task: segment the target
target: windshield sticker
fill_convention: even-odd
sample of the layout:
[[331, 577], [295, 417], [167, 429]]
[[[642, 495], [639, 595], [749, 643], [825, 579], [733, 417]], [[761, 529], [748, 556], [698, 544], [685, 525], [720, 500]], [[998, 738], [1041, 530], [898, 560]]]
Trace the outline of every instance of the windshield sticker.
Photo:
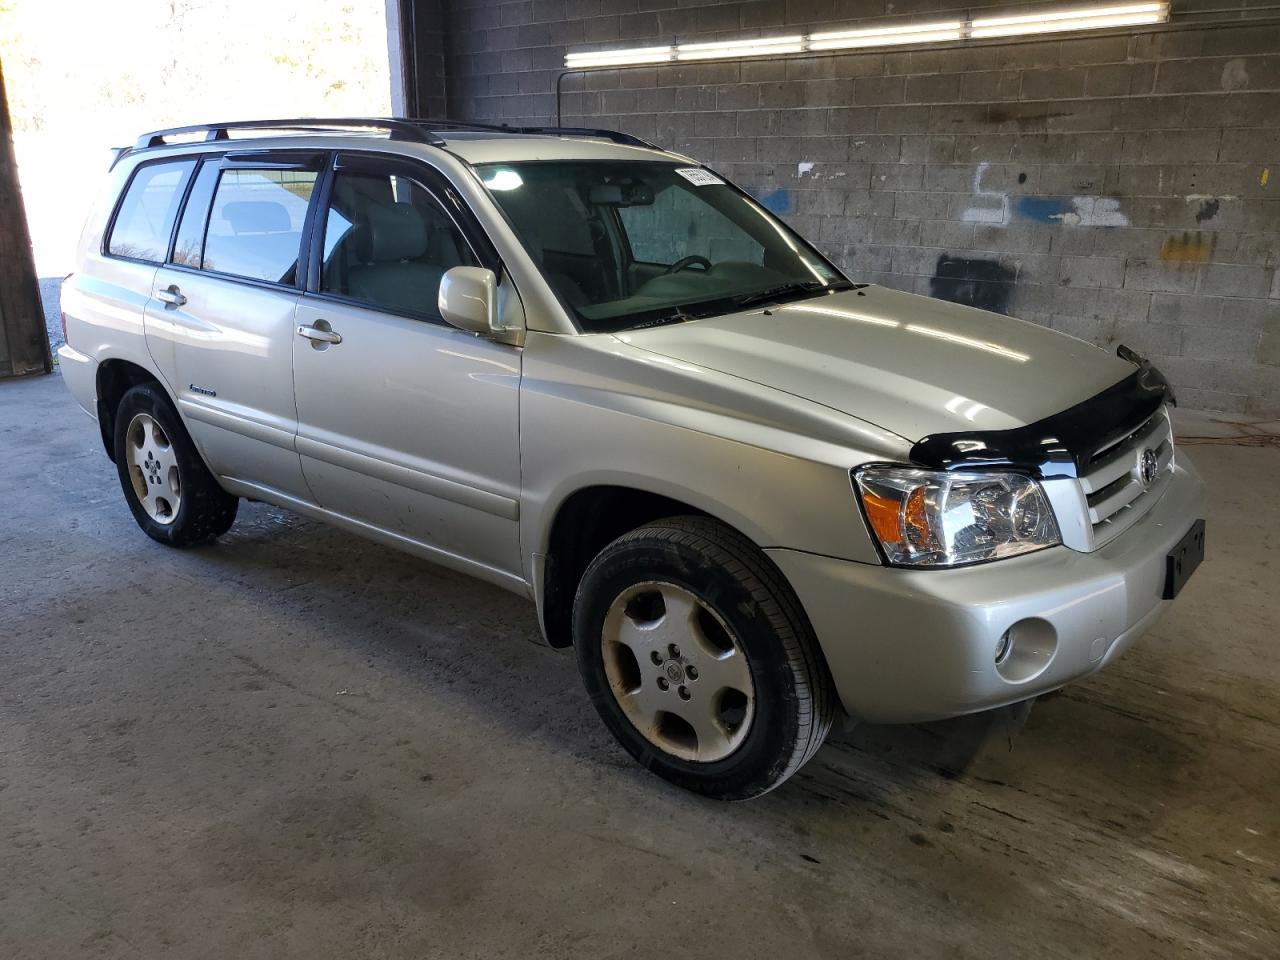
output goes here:
[[706, 170], [698, 168], [681, 168], [676, 170], [677, 173], [696, 186], [720, 185], [725, 182], [720, 178]]

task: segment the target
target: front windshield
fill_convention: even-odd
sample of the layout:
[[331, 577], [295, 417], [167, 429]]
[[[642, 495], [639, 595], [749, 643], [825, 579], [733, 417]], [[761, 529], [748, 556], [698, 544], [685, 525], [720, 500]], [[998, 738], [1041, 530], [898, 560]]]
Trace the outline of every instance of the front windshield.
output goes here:
[[847, 284], [825, 259], [749, 198], [707, 170], [666, 162], [626, 161], [540, 161], [476, 166], [482, 180], [561, 300], [574, 311], [584, 331], [603, 332], [728, 312], [758, 303], [792, 300]]

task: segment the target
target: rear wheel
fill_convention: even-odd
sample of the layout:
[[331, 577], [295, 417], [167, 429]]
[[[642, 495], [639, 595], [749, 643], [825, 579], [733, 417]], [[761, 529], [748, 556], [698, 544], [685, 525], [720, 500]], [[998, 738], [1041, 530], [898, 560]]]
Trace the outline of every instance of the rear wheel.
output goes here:
[[238, 499], [222, 490], [201, 459], [187, 431], [164, 393], [154, 384], [141, 384], [130, 389], [122, 398], [115, 417], [115, 444], [116, 464], [123, 492], [139, 526], [152, 538], [167, 545], [181, 547], [211, 539], [228, 531], [236, 516]]
[[615, 540], [591, 562], [580, 584], [574, 608], [574, 639], [580, 670], [597, 711], [623, 747], [645, 767], [682, 787], [720, 799], [744, 800], [775, 788], [803, 765], [820, 746], [832, 722], [835, 700], [827, 669], [802, 611], [787, 584], [761, 551], [731, 528], [704, 517], [683, 517], [650, 523]]

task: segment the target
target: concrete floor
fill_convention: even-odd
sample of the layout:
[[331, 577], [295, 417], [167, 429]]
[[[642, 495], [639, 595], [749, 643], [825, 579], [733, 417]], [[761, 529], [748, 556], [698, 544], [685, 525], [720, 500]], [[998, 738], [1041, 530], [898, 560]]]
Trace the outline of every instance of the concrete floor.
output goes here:
[[232, 533], [212, 547], [175, 553], [137, 531], [91, 425], [53, 377], [0, 386], [0, 957], [810, 957], [1280, 957], [1280, 508], [1280, 450], [1201, 445], [1194, 453], [1212, 488], [1208, 559], [1169, 616], [1113, 668], [1037, 705], [1020, 732], [1005, 715], [838, 734], [790, 784], [753, 804], [723, 805], [692, 798], [637, 770], [600, 726], [580, 688], [571, 656], [540, 647], [530, 604], [487, 586], [261, 505], [246, 505]]

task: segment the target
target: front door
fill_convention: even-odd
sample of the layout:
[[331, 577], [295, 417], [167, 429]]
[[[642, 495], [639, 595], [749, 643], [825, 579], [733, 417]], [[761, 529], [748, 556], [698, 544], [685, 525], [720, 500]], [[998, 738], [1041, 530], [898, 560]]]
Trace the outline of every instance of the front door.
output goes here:
[[484, 340], [443, 323], [436, 305], [442, 272], [456, 265], [480, 265], [475, 230], [446, 211], [447, 185], [427, 168], [394, 159], [350, 156], [338, 158], [317, 229], [311, 280], [298, 308], [293, 351], [298, 430], [297, 445], [307, 483], [321, 507], [415, 542], [441, 561], [502, 581], [519, 575], [518, 522], [519, 471], [518, 404], [521, 358], [519, 348]]

